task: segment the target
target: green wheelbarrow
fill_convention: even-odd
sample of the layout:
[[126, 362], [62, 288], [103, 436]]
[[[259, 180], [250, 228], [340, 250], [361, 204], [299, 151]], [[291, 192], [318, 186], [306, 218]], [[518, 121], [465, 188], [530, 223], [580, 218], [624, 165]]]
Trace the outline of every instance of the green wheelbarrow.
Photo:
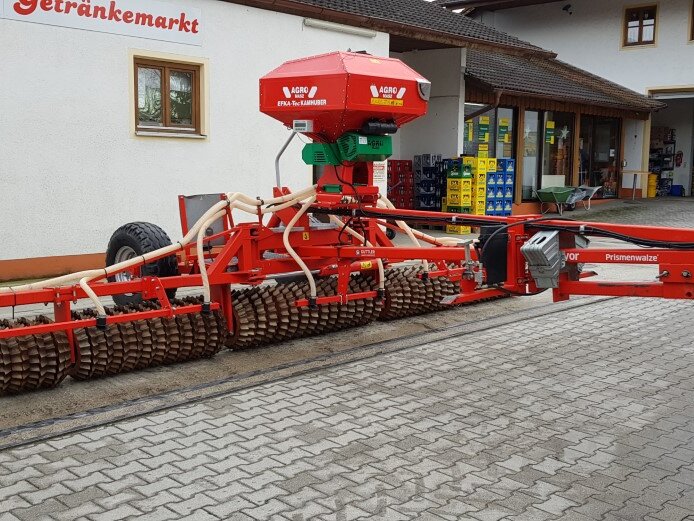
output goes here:
[[577, 202], [583, 200], [587, 194], [583, 189], [574, 187], [549, 187], [535, 190], [535, 195], [541, 203], [541, 213], [545, 214], [551, 209], [551, 205], [555, 205], [560, 216], [565, 209], [573, 210]]

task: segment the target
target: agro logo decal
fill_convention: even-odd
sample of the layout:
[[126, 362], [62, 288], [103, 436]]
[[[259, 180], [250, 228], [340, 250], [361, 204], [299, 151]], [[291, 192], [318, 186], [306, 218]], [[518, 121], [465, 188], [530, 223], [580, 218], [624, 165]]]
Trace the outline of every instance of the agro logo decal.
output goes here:
[[318, 91], [318, 86], [284, 86], [282, 89], [285, 99], [277, 102], [278, 107], [295, 107], [318, 106], [322, 106], [327, 105], [327, 99], [316, 99], [316, 95]]
[[403, 98], [406, 92], [406, 87], [388, 86], [378, 86], [373, 83], [370, 87], [371, 94], [372, 96], [370, 102], [373, 105], [397, 106], [399, 107], [404, 105], [404, 101]]

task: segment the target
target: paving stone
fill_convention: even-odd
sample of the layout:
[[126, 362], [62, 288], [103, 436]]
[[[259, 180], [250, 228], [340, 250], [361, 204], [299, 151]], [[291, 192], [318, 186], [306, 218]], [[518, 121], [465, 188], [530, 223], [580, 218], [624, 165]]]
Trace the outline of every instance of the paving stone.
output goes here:
[[51, 516], [56, 515], [61, 512], [67, 510], [67, 507], [53, 498], [25, 508], [14, 508], [11, 513], [19, 519], [29, 521], [34, 521], [38, 519], [50, 519]]
[[[693, 511], [686, 498], [692, 494], [694, 430], [694, 351], [689, 350], [691, 302], [614, 299], [364, 360], [236, 392], [187, 406], [25, 447], [7, 456], [0, 452], [0, 509], [13, 504], [13, 515], [34, 520], [52, 506], [55, 518], [113, 519], [128, 515], [156, 519], [341, 519], [358, 518], [457, 520], [533, 519], [666, 521]], [[546, 343], [548, 331], [573, 330], [572, 337]], [[685, 324], [675, 335], [668, 327], [670, 323]], [[592, 329], [576, 330], [575, 323], [592, 323]], [[627, 318], [615, 324], [616, 314]]]

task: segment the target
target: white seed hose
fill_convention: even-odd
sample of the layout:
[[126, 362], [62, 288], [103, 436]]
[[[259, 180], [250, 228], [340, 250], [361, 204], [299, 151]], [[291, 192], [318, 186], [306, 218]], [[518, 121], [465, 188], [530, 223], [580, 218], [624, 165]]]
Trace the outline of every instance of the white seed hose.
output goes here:
[[[422, 248], [422, 246], [417, 239], [409, 226], [404, 221], [396, 220], [396, 224], [406, 233], [414, 245], [419, 248]], [[377, 202], [377, 206], [381, 205], [385, 205], [385, 208], [390, 209], [397, 209], [385, 196], [379, 194], [379, 199]], [[427, 259], [422, 259], [421, 263], [422, 263], [423, 272], [428, 274], [429, 270], [429, 263]]]
[[224, 210], [218, 212], [205, 221], [200, 228], [197, 235], [196, 246], [196, 252], [203, 288], [203, 302], [208, 304], [211, 300], [211, 293], [203, 246], [203, 241], [206, 235], [206, 231], [212, 223], [226, 215], [226, 211]]
[[[315, 201], [317, 185], [313, 185], [297, 192], [264, 200], [246, 195], [239, 192], [228, 192], [223, 199], [207, 210], [180, 241], [165, 247], [101, 269], [86, 270], [37, 282], [11, 287], [0, 287], [0, 293], [6, 293], [40, 289], [78, 283], [88, 298], [92, 300], [100, 316], [105, 316], [105, 310], [94, 290], [88, 284], [94, 280], [104, 278], [133, 267], [144, 265], [156, 258], [162, 258], [175, 253], [183, 249], [195, 239], [197, 248], [197, 260], [201, 276], [204, 298], [204, 302], [210, 302], [211, 294], [203, 248], [205, 232], [213, 222], [225, 216], [228, 209], [236, 209], [254, 215], [264, 215], [274, 213], [301, 203], [301, 208], [288, 223], [283, 234], [283, 244], [288, 253], [304, 273], [308, 281], [312, 299], [317, 297], [315, 278], [306, 264], [291, 246], [289, 239], [292, 230], [298, 221], [308, 210]], [[397, 225], [407, 234], [414, 245], [422, 248], [416, 236], [436, 241], [447, 246], [454, 246], [459, 240], [449, 237], [437, 239], [424, 233], [412, 230], [404, 221], [396, 221]], [[376, 259], [379, 275], [379, 289], [384, 289], [385, 279], [382, 259]], [[385, 196], [379, 195], [378, 207], [395, 209], [395, 207]], [[347, 232], [361, 242], [365, 241], [363, 236], [350, 227], [345, 227]], [[332, 214], [329, 219], [343, 227], [343, 222]], [[429, 264], [427, 260], [422, 260], [422, 265], [425, 272], [429, 272]], [[371, 242], [366, 241], [367, 246], [372, 246]]]
[[288, 223], [283, 233], [283, 242], [286, 250], [299, 266], [304, 273], [309, 282], [311, 298], [316, 298], [317, 294], [316, 284], [313, 275], [308, 267], [305, 263], [292, 247], [289, 241], [289, 235], [296, 223], [306, 212], [316, 199], [315, 194], [305, 202], [300, 209]]
[[[41, 289], [63, 285], [78, 283], [92, 301], [100, 315], [104, 315], [105, 311], [97, 296], [88, 284], [95, 279], [104, 278], [119, 272], [139, 265], [143, 265], [154, 258], [167, 256], [181, 250], [199, 235], [200, 229], [204, 231], [210, 224], [204, 225], [216, 214], [218, 219], [225, 214], [227, 207], [236, 208], [254, 215], [257, 213], [257, 207], [263, 205], [277, 205], [269, 208], [263, 208], [261, 213], [272, 213], [290, 207], [309, 195], [315, 194], [316, 184], [298, 192], [266, 200], [256, 199], [238, 192], [230, 192], [225, 195], [226, 199], [219, 202], [206, 211], [181, 240], [171, 245], [110, 266], [103, 269], [87, 270], [28, 284], [0, 288], [1, 293]], [[201, 274], [209, 294], [209, 285], [206, 270], [202, 269]]]

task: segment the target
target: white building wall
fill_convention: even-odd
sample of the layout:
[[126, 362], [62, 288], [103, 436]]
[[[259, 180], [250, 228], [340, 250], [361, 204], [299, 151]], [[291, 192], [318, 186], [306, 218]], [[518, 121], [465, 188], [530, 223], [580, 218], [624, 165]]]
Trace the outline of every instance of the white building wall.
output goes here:
[[[560, 59], [618, 83], [641, 93], [646, 93], [647, 89], [666, 86], [694, 84], [694, 45], [689, 44], [690, 13], [692, 4], [690, 0], [670, 0], [658, 2], [657, 27], [657, 41], [655, 46], [622, 47], [624, 7], [644, 5], [642, 1], [571, 0], [571, 2], [557, 2], [484, 13], [481, 19], [484, 23], [557, 53]], [[571, 5], [571, 15], [561, 9], [568, 3]]]
[[[0, 260], [33, 257], [103, 252], [113, 230], [127, 221], [144, 220], [160, 224], [174, 239], [180, 236], [176, 195], [237, 190], [254, 195], [269, 195], [274, 184], [274, 158], [289, 132], [278, 122], [258, 112], [258, 78], [286, 60], [334, 50], [365, 50], [375, 55], [388, 56], [389, 36], [383, 32], [372, 38], [304, 27], [300, 17], [211, 0], [168, 0], [172, 3], [192, 5], [202, 9], [202, 43], [200, 47], [0, 19], [0, 182]], [[205, 140], [168, 138], [136, 137], [129, 128], [132, 108], [129, 90], [133, 49], [209, 58], [209, 137]], [[298, 190], [311, 182], [311, 169], [300, 161], [301, 143], [296, 139], [283, 158], [283, 184]]]
[[466, 62], [466, 50], [459, 48], [415, 51], [392, 55], [401, 59], [429, 80], [432, 84], [431, 94], [427, 115], [411, 123], [399, 130], [399, 153], [401, 159], [410, 159], [417, 154], [441, 154], [445, 157], [454, 157], [463, 152], [465, 84], [463, 75]]

